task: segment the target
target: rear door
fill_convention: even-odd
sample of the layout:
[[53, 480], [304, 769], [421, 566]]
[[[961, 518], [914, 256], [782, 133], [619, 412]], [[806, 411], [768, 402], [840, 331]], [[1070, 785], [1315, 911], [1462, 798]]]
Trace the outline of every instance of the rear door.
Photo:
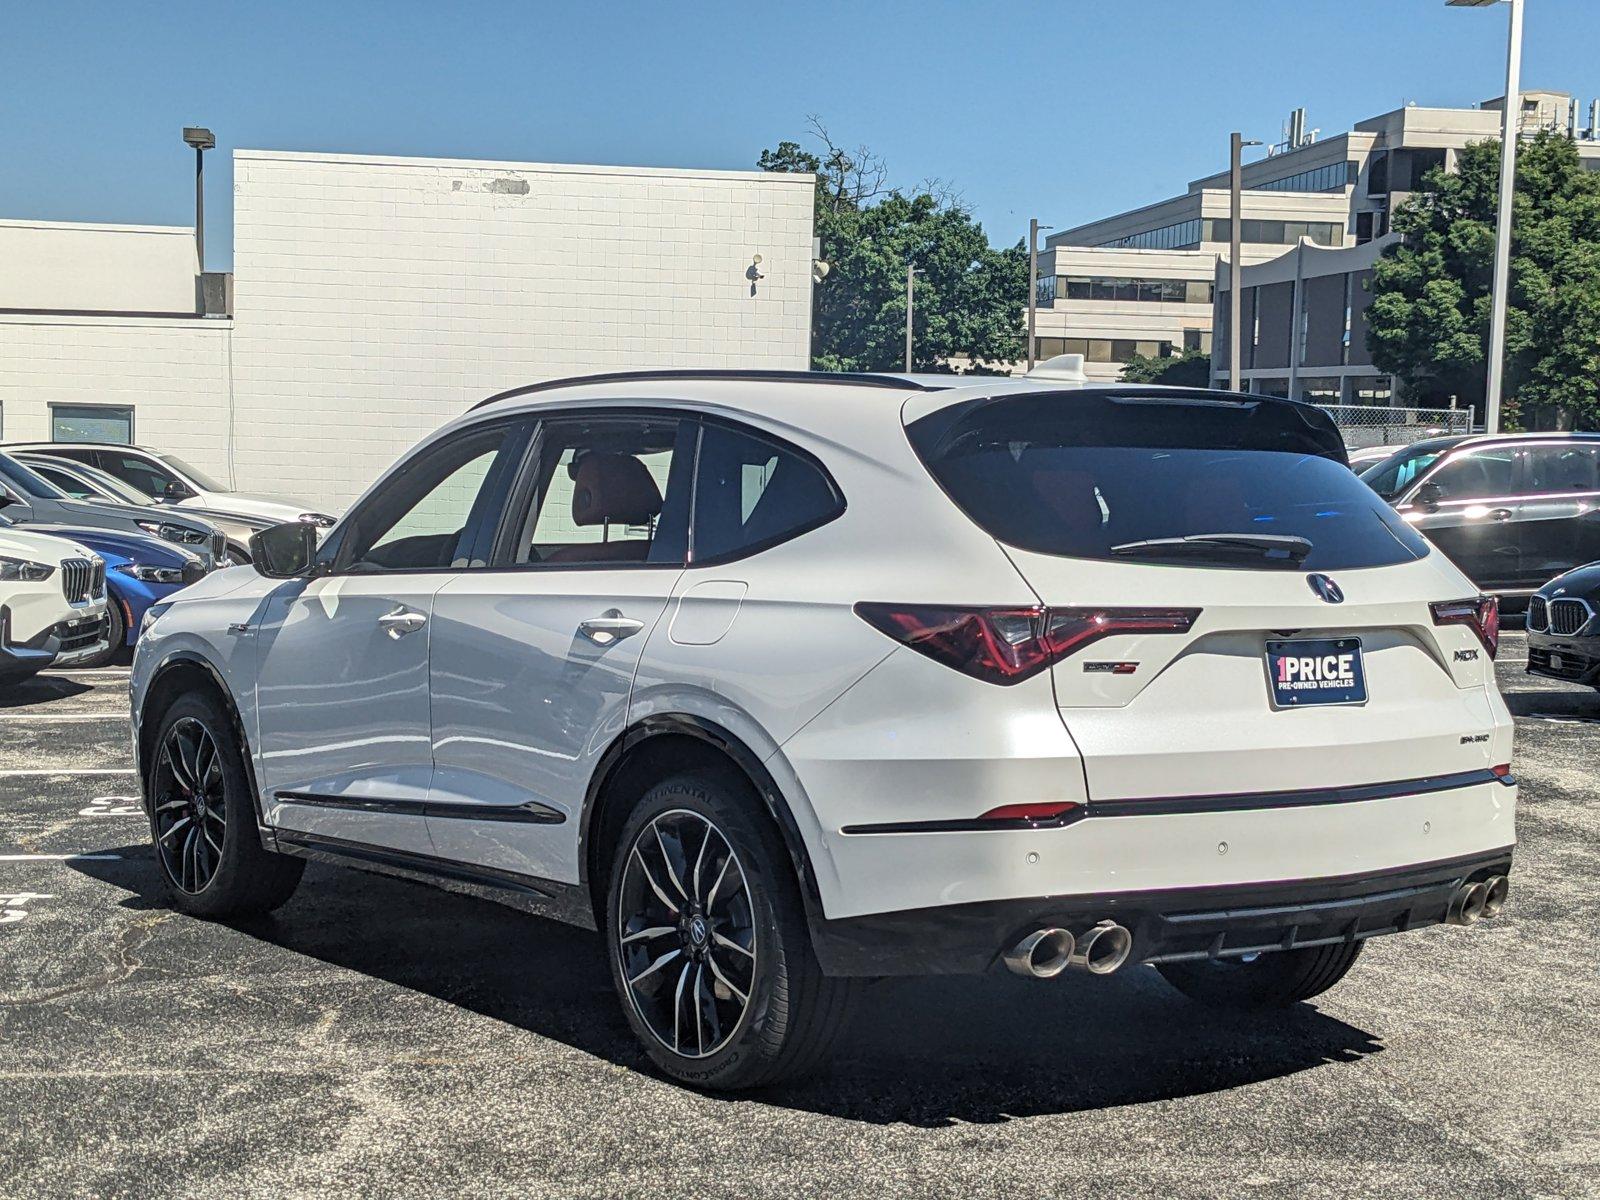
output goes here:
[[1137, 400], [1025, 396], [997, 401], [942, 430], [912, 428], [913, 441], [953, 500], [1000, 541], [1046, 607], [1057, 656], [1051, 668], [1057, 705], [1083, 756], [1091, 802], [1306, 790], [1413, 779], [1489, 767], [1489, 743], [1466, 740], [1492, 728], [1489, 654], [1468, 625], [1436, 626], [1429, 603], [1471, 596], [1472, 587], [1342, 464], [1334, 432], [1293, 428], [1309, 419], [1285, 405], [1278, 415], [1244, 404], [1143, 397]]
[[1584, 440], [1565, 440], [1557, 442], [1527, 444], [1520, 447], [1521, 479], [1516, 528], [1520, 541], [1519, 580], [1523, 587], [1536, 588], [1572, 567], [1600, 559], [1600, 446]]

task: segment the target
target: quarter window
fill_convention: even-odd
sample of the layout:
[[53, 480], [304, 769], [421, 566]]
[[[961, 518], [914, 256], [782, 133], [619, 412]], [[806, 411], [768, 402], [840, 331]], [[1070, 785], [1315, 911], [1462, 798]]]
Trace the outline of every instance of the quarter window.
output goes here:
[[1511, 495], [1513, 488], [1514, 466], [1514, 449], [1508, 446], [1487, 448], [1469, 453], [1445, 463], [1426, 482], [1437, 484], [1442, 498], [1457, 500]]
[[693, 557], [697, 563], [748, 553], [774, 544], [829, 521], [843, 511], [844, 504], [827, 475], [800, 454], [753, 433], [707, 423], [701, 437], [694, 504]]

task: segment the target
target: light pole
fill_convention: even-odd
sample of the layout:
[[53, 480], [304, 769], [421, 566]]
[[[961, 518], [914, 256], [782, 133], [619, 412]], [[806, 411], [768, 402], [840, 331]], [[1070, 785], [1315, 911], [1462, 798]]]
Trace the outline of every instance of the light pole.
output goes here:
[[1029, 221], [1029, 260], [1026, 363], [1029, 371], [1035, 366], [1036, 356], [1036, 339], [1035, 335], [1038, 273], [1038, 258], [1037, 238], [1040, 230], [1054, 227], [1042, 225], [1036, 218]]
[[1259, 146], [1261, 141], [1244, 139], [1241, 133], [1235, 131], [1230, 138], [1230, 225], [1229, 292], [1229, 390], [1243, 392], [1246, 388], [1241, 378], [1241, 270], [1240, 265], [1242, 234], [1242, 151], [1244, 146]]
[[1523, 20], [1523, 0], [1446, 0], [1448, 7], [1485, 7], [1502, 2], [1510, 4], [1507, 66], [1503, 118], [1501, 163], [1491, 304], [1491, 338], [1488, 356], [1484, 416], [1485, 431], [1492, 434], [1499, 431], [1506, 333], [1512, 225], [1515, 189], [1515, 166], [1521, 114], [1520, 67]]
[[204, 274], [204, 215], [203, 192], [203, 153], [215, 147], [215, 137], [209, 129], [198, 127], [184, 127], [182, 136], [185, 143], [194, 148], [196, 155], [196, 166], [195, 177], [196, 199], [195, 232], [198, 273]]
[[906, 283], [907, 294], [906, 303], [905, 350], [905, 371], [909, 373], [913, 370], [913, 329], [914, 307], [914, 280], [916, 275], [924, 272], [908, 263], [907, 268]]

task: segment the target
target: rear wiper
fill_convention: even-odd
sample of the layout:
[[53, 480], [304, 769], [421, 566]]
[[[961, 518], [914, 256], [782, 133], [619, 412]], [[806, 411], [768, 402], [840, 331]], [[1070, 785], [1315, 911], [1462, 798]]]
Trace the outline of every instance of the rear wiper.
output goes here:
[[1299, 565], [1310, 553], [1314, 544], [1308, 539], [1296, 536], [1243, 533], [1217, 533], [1139, 540], [1111, 546], [1111, 553], [1119, 555], [1155, 557], [1196, 556], [1245, 556], [1289, 566]]

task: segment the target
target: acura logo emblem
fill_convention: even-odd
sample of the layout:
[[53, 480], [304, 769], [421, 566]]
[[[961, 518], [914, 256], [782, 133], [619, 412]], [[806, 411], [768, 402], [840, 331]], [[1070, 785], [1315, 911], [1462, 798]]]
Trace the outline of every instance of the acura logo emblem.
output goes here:
[[1307, 581], [1314, 594], [1327, 603], [1336, 604], [1343, 602], [1344, 596], [1341, 588], [1328, 576], [1318, 573], [1307, 575]]

